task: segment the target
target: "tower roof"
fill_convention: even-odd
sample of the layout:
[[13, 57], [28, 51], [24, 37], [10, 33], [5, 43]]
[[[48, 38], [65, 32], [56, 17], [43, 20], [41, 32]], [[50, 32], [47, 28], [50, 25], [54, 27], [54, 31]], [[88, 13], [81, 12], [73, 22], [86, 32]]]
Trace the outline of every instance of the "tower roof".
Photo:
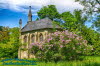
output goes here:
[[26, 24], [21, 30], [21, 32], [23, 32], [35, 30], [48, 28], [53, 28], [62, 29], [57, 25], [53, 25], [52, 19], [51, 21], [49, 18], [43, 18], [45, 19], [41, 19], [37, 21], [33, 21]]
[[30, 5], [29, 7], [29, 11], [28, 16], [32, 16], [31, 7]]
[[19, 22], [19, 24], [22, 24], [22, 19], [20, 19]]

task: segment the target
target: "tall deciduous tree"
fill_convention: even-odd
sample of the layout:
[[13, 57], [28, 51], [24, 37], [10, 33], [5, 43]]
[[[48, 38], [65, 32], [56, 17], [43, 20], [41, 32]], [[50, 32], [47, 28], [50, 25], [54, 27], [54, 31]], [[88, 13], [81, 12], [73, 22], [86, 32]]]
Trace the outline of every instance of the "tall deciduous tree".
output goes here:
[[82, 10], [75, 9], [73, 13], [73, 14], [76, 19], [76, 24], [75, 24], [77, 27], [78, 31], [82, 31], [80, 30], [84, 27], [82, 26], [85, 26], [85, 22], [87, 21], [87, 17], [86, 16], [82, 16]]
[[91, 14], [95, 12], [98, 13], [100, 13], [100, 0], [74, 0], [80, 2], [80, 5], [81, 3], [84, 7], [84, 11], [89, 14]]
[[63, 22], [64, 27], [70, 31], [74, 31], [72, 30], [76, 29], [76, 21], [77, 21], [75, 17], [69, 12], [63, 12], [61, 15], [62, 20], [64, 20], [64, 24]]
[[56, 8], [55, 5], [47, 5], [49, 6], [45, 6], [38, 11], [37, 13], [40, 19], [47, 17], [49, 17], [52, 21], [54, 18], [58, 18], [59, 17], [59, 13]]
[[61, 14], [61, 18], [64, 20], [63, 27], [65, 27], [70, 31], [77, 31], [75, 32], [80, 31], [81, 32], [82, 27], [85, 26], [85, 23], [87, 19], [85, 16], [82, 16], [82, 11], [80, 10], [76, 10], [78, 9], [74, 10], [73, 14], [72, 14], [69, 12], [64, 12]]
[[[95, 16], [98, 16], [98, 19], [93, 23], [94, 25], [97, 28], [98, 31], [100, 31], [100, 0], [74, 0], [80, 2], [80, 4], [82, 4], [84, 6], [83, 12], [86, 13], [88, 16], [87, 17], [91, 16], [95, 14]], [[91, 18], [90, 20], [92, 20]], [[98, 15], [99, 15], [99, 16]]]

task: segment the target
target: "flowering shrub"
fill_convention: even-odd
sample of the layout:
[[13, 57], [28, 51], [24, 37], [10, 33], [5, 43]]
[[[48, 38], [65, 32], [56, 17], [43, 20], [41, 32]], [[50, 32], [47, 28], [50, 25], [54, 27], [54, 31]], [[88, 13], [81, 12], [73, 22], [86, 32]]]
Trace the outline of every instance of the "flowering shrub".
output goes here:
[[38, 43], [34, 43], [30, 44], [31, 51], [33, 52], [38, 59], [43, 60], [49, 61], [54, 60], [54, 61], [63, 60], [74, 60], [79, 59], [79, 56], [87, 52], [89, 52], [87, 51], [92, 49], [91, 45], [90, 48], [87, 44], [87, 42], [85, 39], [84, 41], [82, 37], [75, 34], [66, 30], [67, 31], [57, 31], [53, 33], [52, 33], [49, 35], [48, 35], [46, 40], [42, 42]]

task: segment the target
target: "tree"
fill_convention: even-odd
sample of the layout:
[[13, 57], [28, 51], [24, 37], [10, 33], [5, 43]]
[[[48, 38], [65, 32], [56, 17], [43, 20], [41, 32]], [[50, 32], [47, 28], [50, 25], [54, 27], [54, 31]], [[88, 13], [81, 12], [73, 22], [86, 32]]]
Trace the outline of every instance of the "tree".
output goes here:
[[64, 24], [63, 28], [64, 27], [70, 31], [74, 31], [72, 30], [76, 29], [76, 18], [69, 12], [63, 12], [61, 15], [62, 20], [64, 20], [63, 26]]
[[0, 26], [0, 31], [2, 31], [3, 26]]
[[[9, 34], [8, 32], [9, 38], [10, 39], [5, 39], [1, 42], [0, 43], [0, 58], [8, 58], [6, 57], [11, 58], [17, 58], [18, 55], [17, 52], [18, 54], [19, 42], [20, 44], [19, 39], [19, 28], [15, 27], [13, 28], [9, 28]], [[6, 29], [6, 27], [4, 31], [8, 31]], [[3, 35], [5, 34], [3, 33], [2, 33]], [[4, 42], [5, 41], [7, 42]]]
[[95, 12], [96, 13], [100, 13], [100, 1], [98, 0], [75, 0], [77, 3], [77, 1], [81, 3], [79, 4], [82, 4], [84, 7], [84, 11], [88, 14], [93, 14]]
[[7, 43], [5, 42], [9, 41], [9, 27], [3, 27], [2, 25], [0, 33], [0, 43]]
[[56, 8], [55, 5], [47, 5], [49, 6], [45, 6], [38, 11], [37, 13], [40, 19], [47, 17], [49, 17], [52, 21], [54, 18], [58, 18], [59, 17], [59, 13]]
[[98, 28], [96, 30], [100, 32], [100, 15], [99, 15], [96, 20], [93, 24], [92, 26]]
[[[85, 12], [88, 16], [87, 17], [91, 19], [90, 20], [91, 20], [94, 18], [91, 16], [94, 15], [98, 17], [98, 19], [97, 20], [93, 22], [93, 25], [98, 29], [96, 30], [100, 31], [100, 1], [98, 0], [75, 0], [77, 3], [77, 1], [81, 3], [79, 4], [82, 4], [84, 6], [83, 13]], [[89, 17], [92, 17], [92, 19], [91, 18]]]
[[75, 9], [73, 13], [75, 14], [73, 14], [77, 21], [76, 22], [77, 27], [80, 31], [82, 28], [82, 26], [85, 26], [85, 21], [86, 23], [87, 19], [85, 16], [82, 16], [82, 10]]
[[67, 30], [76, 32], [78, 31], [79, 32], [80, 31], [81, 32], [82, 27], [85, 26], [85, 23], [87, 19], [85, 16], [82, 16], [82, 11], [77, 9], [75, 10], [74, 11], [72, 15], [70, 12], [63, 12], [61, 15], [62, 20], [64, 20], [64, 23], [60, 25], [64, 25], [62, 26], [67, 28], [65, 29], [69, 29]]

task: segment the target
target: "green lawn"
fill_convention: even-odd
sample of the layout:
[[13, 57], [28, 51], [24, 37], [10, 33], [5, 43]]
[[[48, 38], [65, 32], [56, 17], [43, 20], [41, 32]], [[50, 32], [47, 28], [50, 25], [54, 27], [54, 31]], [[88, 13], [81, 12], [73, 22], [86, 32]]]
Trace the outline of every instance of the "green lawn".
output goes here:
[[[100, 56], [86, 56], [83, 61], [60, 61], [56, 63], [55, 62], [47, 62], [47, 63], [46, 62], [36, 62], [37, 65], [23, 65], [23, 66], [100, 66]], [[19, 66], [19, 65], [12, 65], [12, 66]], [[2, 64], [2, 62], [0, 62], [0, 64]], [[7, 66], [7, 65], [4, 65], [4, 66]], [[1, 65], [0, 65], [1, 66]], [[2, 65], [3, 66], [3, 65]], [[11, 65], [10, 65], [11, 66]], [[22, 66], [22, 65], [21, 66]]]
[[56, 63], [52, 62], [44, 63], [46, 62], [37, 63], [37, 66], [100, 66], [100, 56], [94, 56], [96, 57], [90, 56], [86, 57], [85, 57], [83, 61], [65, 61]]

